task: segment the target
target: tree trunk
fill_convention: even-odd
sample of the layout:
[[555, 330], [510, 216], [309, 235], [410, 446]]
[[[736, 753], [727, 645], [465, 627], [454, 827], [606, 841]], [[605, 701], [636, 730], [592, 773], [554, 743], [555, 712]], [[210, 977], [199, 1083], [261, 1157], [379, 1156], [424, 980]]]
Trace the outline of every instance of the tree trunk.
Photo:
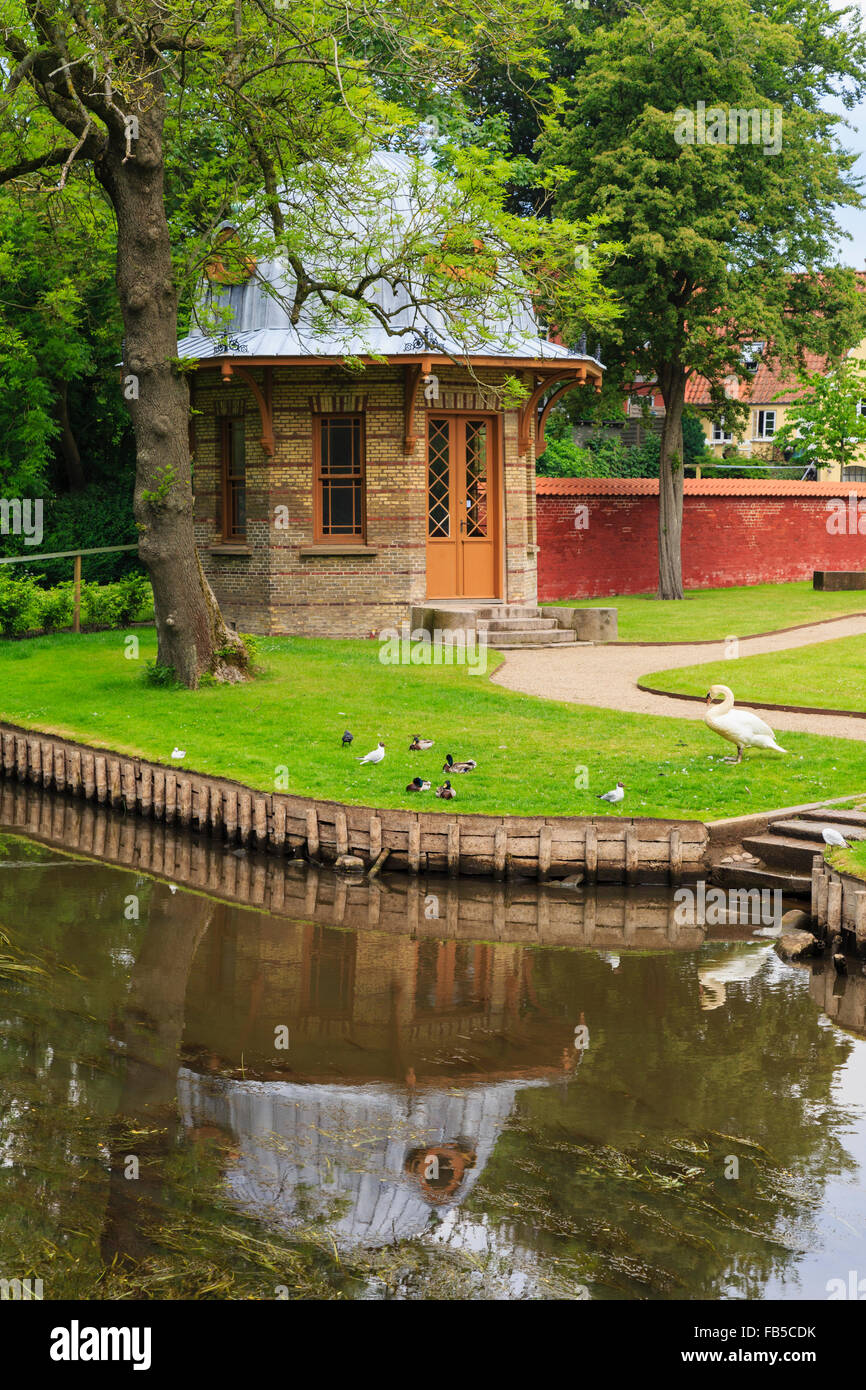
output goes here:
[[85, 477], [79, 450], [71, 425], [68, 407], [68, 384], [64, 381], [56, 381], [53, 386], [57, 394], [56, 412], [60, 426], [58, 445], [65, 467], [70, 491], [81, 491], [85, 485]]
[[681, 543], [683, 508], [683, 453], [682, 418], [685, 400], [686, 371], [679, 363], [670, 363], [657, 375], [665, 406], [665, 415], [660, 448], [659, 511], [658, 547], [659, 565], [658, 599], [683, 599]]
[[107, 153], [95, 163], [97, 177], [111, 200], [117, 218], [117, 285], [125, 332], [123, 379], [135, 436], [137, 459], [134, 512], [139, 531], [139, 554], [149, 574], [154, 595], [159, 665], [173, 669], [179, 681], [194, 689], [203, 673], [212, 672], [220, 679], [238, 680], [246, 664], [246, 652], [237, 634], [229, 632], [201, 566], [195, 547], [188, 429], [190, 396], [185, 378], [173, 365], [177, 357], [177, 300], [164, 202], [163, 131], [165, 104], [159, 77], [151, 75], [128, 107], [138, 113], [138, 137], [131, 141], [128, 155], [123, 127], [111, 125]]

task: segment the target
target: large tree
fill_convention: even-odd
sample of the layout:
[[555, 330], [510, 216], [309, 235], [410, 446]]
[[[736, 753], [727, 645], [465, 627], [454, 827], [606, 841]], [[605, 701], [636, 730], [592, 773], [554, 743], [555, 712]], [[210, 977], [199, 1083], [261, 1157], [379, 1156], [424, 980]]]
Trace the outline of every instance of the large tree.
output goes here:
[[836, 265], [836, 207], [861, 202], [851, 170], [855, 158], [843, 150], [838, 117], [824, 110], [833, 91], [851, 102], [862, 93], [866, 71], [866, 42], [851, 11], [834, 13], [824, 0], [792, 0], [786, 5], [749, 6], [745, 0], [651, 0], [606, 13], [595, 26], [573, 29], [573, 77], [560, 88], [561, 113], [544, 138], [544, 161], [567, 179], [558, 207], [569, 218], [599, 213], [608, 235], [626, 246], [606, 280], [624, 306], [619, 328], [605, 343], [605, 356], [624, 383], [638, 375], [657, 379], [666, 407], [661, 460], [659, 522], [659, 596], [682, 598], [682, 419], [687, 383], [693, 373], [708, 379], [717, 412], [734, 420], [747, 409], [738, 385], [751, 375], [744, 342], [761, 340], [780, 363], [795, 362], [806, 348], [837, 354], [862, 337], [864, 316], [855, 276]]
[[[285, 255], [293, 271], [292, 312], [299, 315], [309, 300], [321, 311], [362, 318], [374, 272], [364, 249], [321, 276], [321, 229], [309, 209], [327, 203], [329, 186], [340, 184], [344, 206], [370, 148], [395, 141], [414, 119], [408, 109], [465, 78], [478, 54], [493, 53], [514, 63], [536, 61], [536, 31], [547, 22], [548, 0], [456, 0], [440, 15], [412, 0], [392, 0], [380, 7], [353, 0], [187, 0], [10, 0], [0, 32], [6, 82], [0, 129], [0, 179], [59, 196], [71, 182], [90, 170], [116, 219], [116, 281], [125, 334], [123, 361], [137, 452], [135, 508], [142, 559], [153, 582], [160, 662], [192, 687], [206, 671], [231, 679], [246, 662], [242, 642], [226, 628], [195, 551], [188, 431], [189, 401], [185, 373], [177, 361], [178, 303], [207, 262], [219, 224], [229, 213], [245, 223], [259, 255], [268, 249]], [[437, 275], [439, 294], [474, 305], [480, 321], [486, 287], [464, 267]], [[497, 212], [492, 189], [505, 173], [490, 163], [479, 172], [463, 165], [464, 191], [480, 183], [479, 216]], [[447, 252], [452, 259], [473, 261], [466, 215]], [[524, 259], [544, 271], [551, 285], [563, 269], [525, 242]], [[495, 279], [506, 262], [491, 241], [486, 280]], [[281, 191], [300, 188], [298, 225]], [[404, 280], [405, 267], [393, 261], [386, 270], [394, 285]], [[346, 230], [331, 223], [337, 242]]]

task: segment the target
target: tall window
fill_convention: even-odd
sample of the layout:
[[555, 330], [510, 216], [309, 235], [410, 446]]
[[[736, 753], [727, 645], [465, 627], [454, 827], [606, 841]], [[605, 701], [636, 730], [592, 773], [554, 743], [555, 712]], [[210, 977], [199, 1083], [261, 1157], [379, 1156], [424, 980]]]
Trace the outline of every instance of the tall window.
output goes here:
[[315, 482], [316, 502], [316, 539], [361, 542], [365, 539], [365, 494], [363, 418], [359, 415], [320, 416], [317, 421]]
[[775, 435], [776, 419], [776, 414], [775, 410], [762, 410], [757, 412], [756, 419], [756, 433], [755, 438], [761, 440], [770, 439]]
[[245, 430], [243, 418], [225, 418], [222, 422], [222, 524], [223, 538], [228, 541], [246, 540], [246, 487]]
[[714, 424], [712, 431], [712, 441], [714, 444], [721, 443], [733, 443], [733, 434], [725, 429], [724, 420], [718, 424]]

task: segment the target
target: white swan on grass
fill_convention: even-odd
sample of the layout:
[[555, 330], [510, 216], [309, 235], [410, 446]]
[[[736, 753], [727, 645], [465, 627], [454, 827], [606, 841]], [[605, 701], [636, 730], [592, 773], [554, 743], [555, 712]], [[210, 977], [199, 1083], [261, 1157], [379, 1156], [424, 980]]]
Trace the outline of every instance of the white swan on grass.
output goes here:
[[[707, 705], [705, 722], [709, 728], [737, 746], [737, 757], [722, 759], [734, 764], [742, 762], [744, 747], [769, 749], [782, 753], [788, 752], [777, 744], [774, 733], [768, 724], [750, 710], [734, 709], [734, 696], [730, 688], [723, 685], [712, 685], [706, 697]], [[712, 704], [715, 699], [722, 699], [719, 705]]]

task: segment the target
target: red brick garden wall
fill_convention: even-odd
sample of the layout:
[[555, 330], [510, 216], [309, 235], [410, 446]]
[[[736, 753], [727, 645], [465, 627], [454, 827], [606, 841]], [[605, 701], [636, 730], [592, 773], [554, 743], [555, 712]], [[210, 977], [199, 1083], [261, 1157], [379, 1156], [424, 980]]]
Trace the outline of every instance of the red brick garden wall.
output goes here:
[[[685, 481], [683, 540], [684, 583], [688, 587], [720, 587], [811, 578], [815, 569], [866, 569], [866, 484], [821, 483], [722, 479]], [[538, 591], [540, 601], [656, 591], [657, 582], [658, 482], [651, 479], [539, 479], [537, 483]], [[834, 500], [845, 502], [844, 509], [830, 505]]]

